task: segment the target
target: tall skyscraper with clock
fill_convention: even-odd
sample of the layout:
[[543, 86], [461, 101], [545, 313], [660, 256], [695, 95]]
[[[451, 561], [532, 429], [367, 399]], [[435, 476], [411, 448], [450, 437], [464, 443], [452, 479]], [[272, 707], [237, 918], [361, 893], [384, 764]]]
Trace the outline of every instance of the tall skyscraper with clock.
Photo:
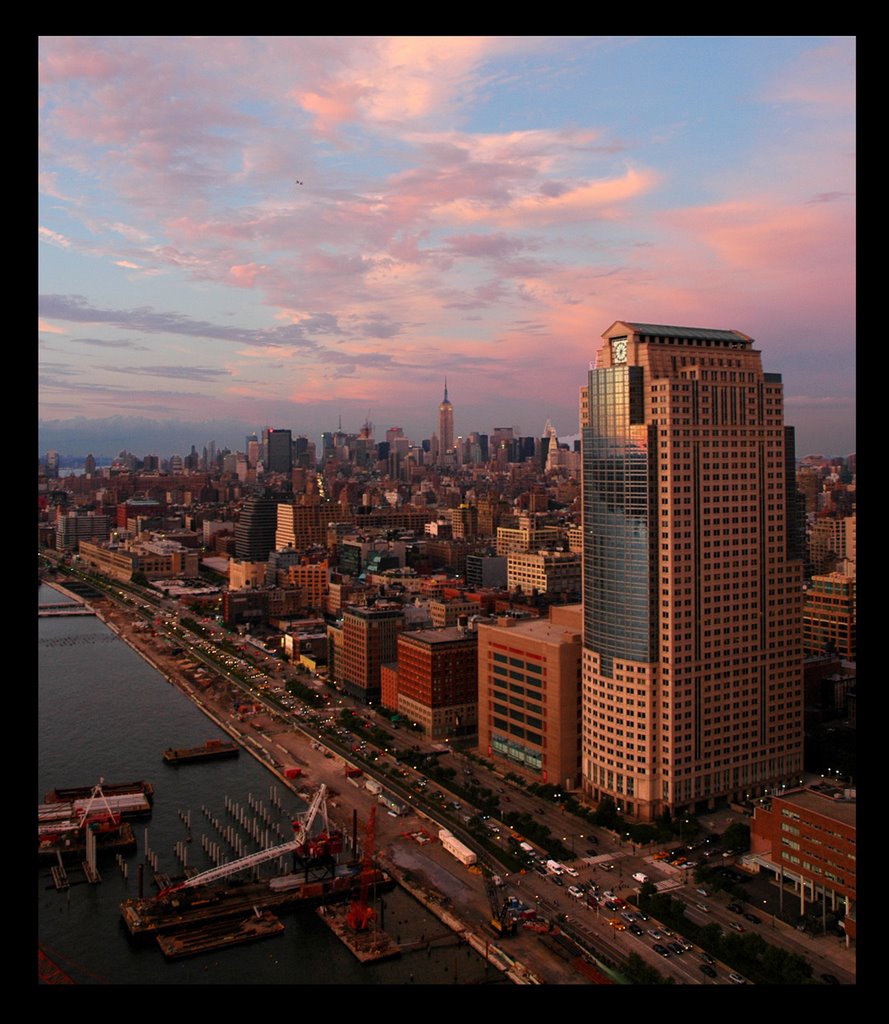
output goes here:
[[781, 375], [765, 372], [752, 338], [736, 331], [617, 322], [608, 329], [581, 393], [583, 529], [582, 785], [595, 802], [610, 796], [626, 816], [643, 820], [709, 809], [724, 801], [752, 797], [801, 778], [803, 741], [802, 561], [791, 510], [795, 487], [792, 429], [784, 426]]

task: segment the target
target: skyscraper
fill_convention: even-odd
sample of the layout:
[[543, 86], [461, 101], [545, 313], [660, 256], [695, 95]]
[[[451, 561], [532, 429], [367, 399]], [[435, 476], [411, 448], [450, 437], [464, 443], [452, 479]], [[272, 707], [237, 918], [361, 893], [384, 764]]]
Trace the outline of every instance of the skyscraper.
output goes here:
[[266, 561], [275, 546], [275, 537], [277, 521], [277, 504], [272, 498], [257, 495], [249, 497], [244, 501], [235, 530], [235, 552], [238, 559], [244, 561]]
[[439, 436], [440, 454], [443, 455], [454, 448], [454, 416], [453, 407], [448, 398], [447, 383], [445, 379], [444, 394], [443, 399], [439, 406]]
[[667, 811], [674, 816], [715, 806], [720, 801], [758, 795], [784, 782], [798, 781], [802, 765], [802, 562], [795, 557], [799, 540], [788, 520], [792, 432], [784, 429], [781, 375], [764, 372], [752, 339], [738, 332], [618, 322], [608, 329], [581, 397], [583, 481], [583, 597], [584, 611], [582, 776], [584, 790], [596, 802], [610, 796], [627, 816], [647, 821]]
[[277, 429], [269, 428], [267, 440], [268, 446], [266, 468], [269, 472], [278, 473], [289, 477], [292, 471], [292, 435], [290, 429]]

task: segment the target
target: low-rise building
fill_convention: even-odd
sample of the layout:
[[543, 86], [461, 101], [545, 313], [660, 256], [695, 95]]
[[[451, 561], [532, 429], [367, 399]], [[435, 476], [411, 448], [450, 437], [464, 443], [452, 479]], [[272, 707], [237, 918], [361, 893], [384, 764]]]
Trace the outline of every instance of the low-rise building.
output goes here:
[[856, 900], [856, 849], [857, 827], [855, 793], [824, 784], [787, 792], [764, 799], [755, 808], [751, 826], [751, 858], [763, 869], [770, 870], [776, 875], [783, 890], [785, 883], [791, 883], [795, 896], [799, 898], [800, 914], [812, 913], [812, 904], [820, 899], [822, 914], [830, 912], [841, 915], [847, 942], [855, 938]]

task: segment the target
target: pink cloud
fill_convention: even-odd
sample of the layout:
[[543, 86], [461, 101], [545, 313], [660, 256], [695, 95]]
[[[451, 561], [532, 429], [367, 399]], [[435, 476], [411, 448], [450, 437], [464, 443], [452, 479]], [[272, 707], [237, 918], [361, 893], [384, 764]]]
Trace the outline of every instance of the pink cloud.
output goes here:
[[266, 270], [262, 264], [250, 263], [249, 264], [232, 266], [229, 271], [229, 279], [238, 287], [252, 288], [256, 281], [257, 276]]

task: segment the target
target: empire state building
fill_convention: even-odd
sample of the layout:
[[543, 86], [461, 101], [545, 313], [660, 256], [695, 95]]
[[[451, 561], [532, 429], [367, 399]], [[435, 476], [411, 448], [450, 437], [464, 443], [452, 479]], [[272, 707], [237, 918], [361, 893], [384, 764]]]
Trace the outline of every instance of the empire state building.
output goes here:
[[443, 399], [439, 406], [439, 441], [441, 455], [453, 449], [454, 445], [454, 416], [453, 407], [448, 398], [447, 383], [445, 379], [444, 394]]

